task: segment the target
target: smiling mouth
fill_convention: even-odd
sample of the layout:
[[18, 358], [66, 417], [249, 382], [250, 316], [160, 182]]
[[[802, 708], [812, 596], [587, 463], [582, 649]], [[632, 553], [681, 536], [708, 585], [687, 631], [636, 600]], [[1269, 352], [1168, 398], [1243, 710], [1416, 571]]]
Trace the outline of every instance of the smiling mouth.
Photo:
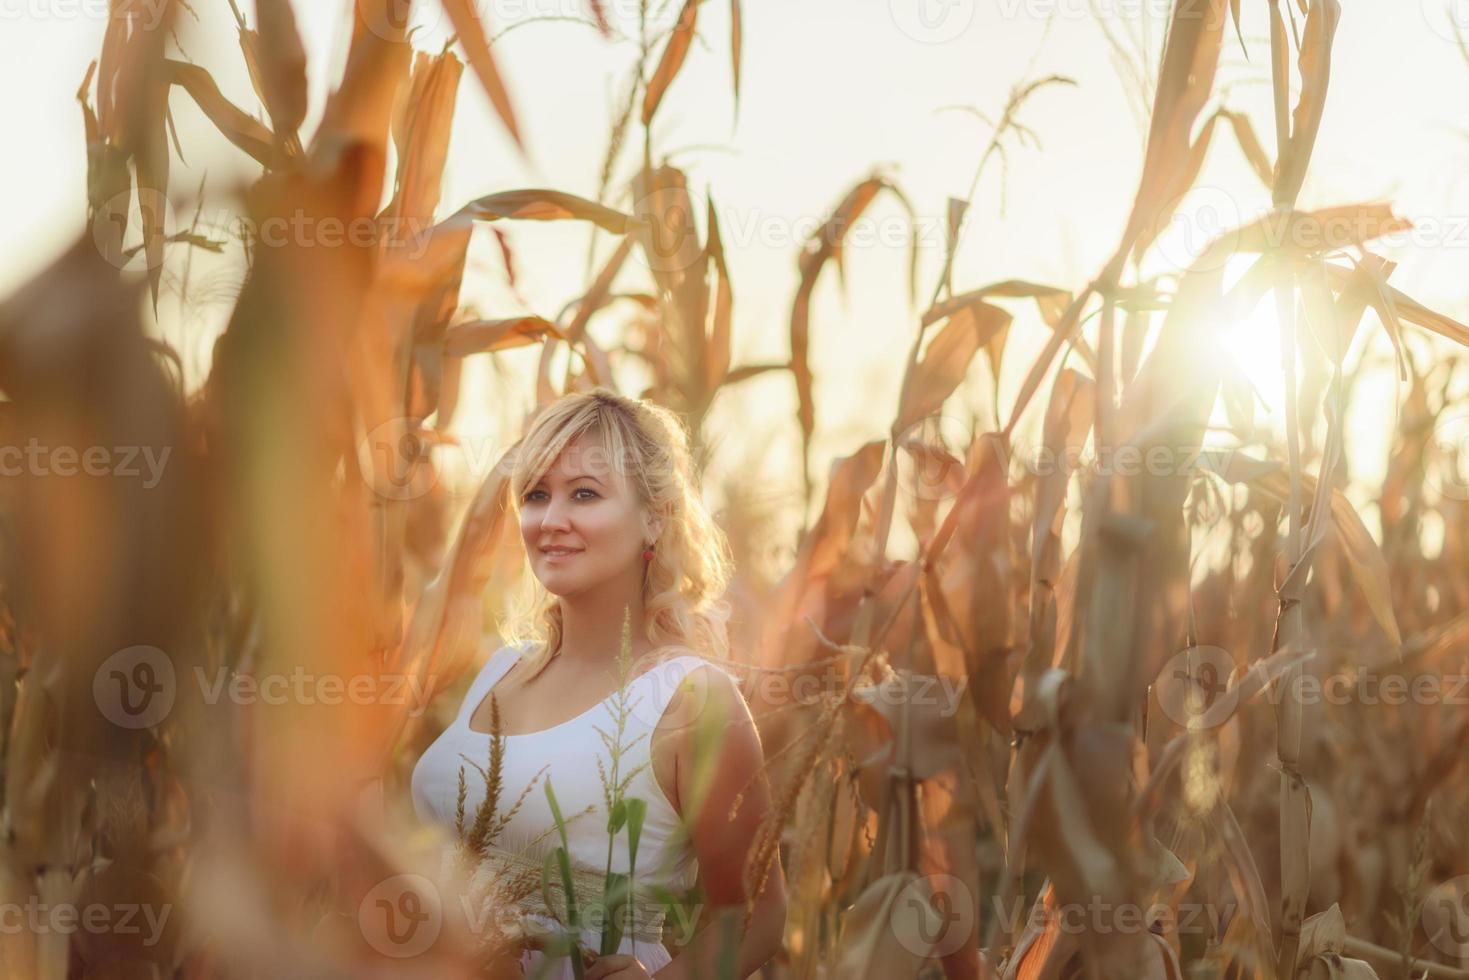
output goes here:
[[543, 550], [542, 551], [543, 556], [549, 560], [563, 560], [580, 553], [580, 550]]

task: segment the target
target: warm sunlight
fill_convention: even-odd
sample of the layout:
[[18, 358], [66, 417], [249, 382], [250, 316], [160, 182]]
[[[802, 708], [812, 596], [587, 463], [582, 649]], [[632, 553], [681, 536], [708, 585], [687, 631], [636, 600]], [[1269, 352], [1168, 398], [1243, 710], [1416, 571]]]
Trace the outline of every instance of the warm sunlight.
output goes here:
[[1275, 980], [1469, 979], [1469, 180], [1469, 0], [0, 0], [0, 86], [11, 108], [0, 196], [0, 978], [47, 980], [704, 980]]

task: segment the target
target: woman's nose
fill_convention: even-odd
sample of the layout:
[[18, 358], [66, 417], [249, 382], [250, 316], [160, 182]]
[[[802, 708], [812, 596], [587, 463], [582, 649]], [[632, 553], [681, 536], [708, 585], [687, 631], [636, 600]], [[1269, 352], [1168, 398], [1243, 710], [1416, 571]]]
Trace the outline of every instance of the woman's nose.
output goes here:
[[554, 528], [558, 529], [567, 527], [565, 505], [553, 497], [548, 503], [543, 514], [542, 524], [543, 528]]

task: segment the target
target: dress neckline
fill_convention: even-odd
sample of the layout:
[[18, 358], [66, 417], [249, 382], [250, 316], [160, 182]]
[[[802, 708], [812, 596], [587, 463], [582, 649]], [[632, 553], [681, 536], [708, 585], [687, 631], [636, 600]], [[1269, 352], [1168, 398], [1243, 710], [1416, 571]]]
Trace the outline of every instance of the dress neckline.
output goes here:
[[[531, 732], [503, 734], [505, 739], [523, 739], [552, 733], [575, 724], [605, 705], [616, 696], [624, 688], [620, 688], [571, 718], [548, 728]], [[464, 719], [463, 726], [466, 731], [474, 735], [489, 738], [493, 737], [493, 733], [474, 729], [471, 725], [472, 718], [489, 697], [496, 684], [506, 676], [523, 657], [523, 653], [517, 653], [516, 657], [510, 664], [486, 689], [482, 696]], [[669, 658], [631, 678], [627, 683], [627, 689], [652, 673], [664, 663], [691, 656], [685, 653], [675, 657]]]

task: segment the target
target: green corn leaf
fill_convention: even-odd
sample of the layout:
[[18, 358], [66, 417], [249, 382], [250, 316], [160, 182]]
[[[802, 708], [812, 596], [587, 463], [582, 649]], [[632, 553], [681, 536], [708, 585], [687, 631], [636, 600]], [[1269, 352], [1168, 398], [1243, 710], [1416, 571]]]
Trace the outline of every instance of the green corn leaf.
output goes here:
[[631, 885], [629, 876], [622, 873], [614, 873], [608, 876], [604, 893], [604, 921], [600, 947], [601, 955], [609, 955], [616, 952], [624, 935], [626, 914], [630, 909], [629, 897]]
[[645, 800], [638, 798], [633, 798], [626, 801], [626, 821], [629, 838], [629, 851], [630, 871], [635, 871], [638, 848], [641, 834], [647, 811], [647, 805]]
[[565, 822], [549, 778], [545, 782], [545, 792], [551, 812], [564, 848], [569, 852], [569, 841]]

